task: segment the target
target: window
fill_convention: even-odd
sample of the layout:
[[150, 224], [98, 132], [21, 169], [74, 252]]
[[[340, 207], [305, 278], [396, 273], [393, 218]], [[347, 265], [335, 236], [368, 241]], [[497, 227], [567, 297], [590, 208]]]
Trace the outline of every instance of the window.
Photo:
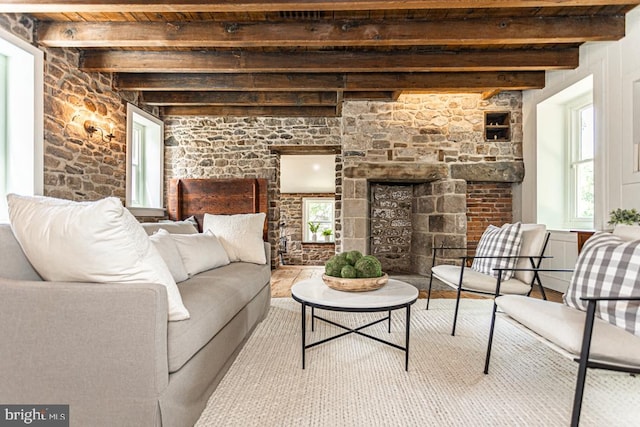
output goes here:
[[163, 153], [164, 147], [163, 140], [164, 130], [162, 121], [146, 112], [128, 103], [127, 114], [127, 172], [126, 195], [126, 206], [137, 216], [164, 216], [163, 199], [163, 168], [164, 158]]
[[537, 204], [537, 221], [546, 224], [549, 229], [590, 229], [594, 227], [596, 167], [595, 128], [596, 115], [593, 100], [593, 77], [589, 76], [572, 85], [537, 105]]
[[[328, 241], [333, 241], [334, 235], [334, 210], [335, 200], [327, 198], [303, 198], [303, 242]], [[327, 230], [332, 230], [327, 240], [323, 234]], [[315, 232], [311, 230], [310, 223], [313, 224]]]
[[6, 193], [16, 193], [26, 195], [43, 194], [43, 53], [32, 45], [9, 33], [0, 30], [0, 222], [8, 222], [8, 208], [6, 202]]
[[569, 133], [569, 154], [568, 177], [569, 189], [568, 208], [569, 216], [568, 221], [572, 224], [582, 224], [588, 225], [593, 224], [594, 210], [594, 111], [591, 96], [587, 95], [568, 105], [568, 114], [570, 118]]

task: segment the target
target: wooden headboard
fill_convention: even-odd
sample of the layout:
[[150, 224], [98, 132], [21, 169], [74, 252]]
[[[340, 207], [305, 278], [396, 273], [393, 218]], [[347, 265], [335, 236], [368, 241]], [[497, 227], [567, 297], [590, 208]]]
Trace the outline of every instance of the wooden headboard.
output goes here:
[[[168, 199], [168, 215], [170, 220], [183, 220], [191, 216], [195, 216], [199, 226], [200, 231], [202, 231], [204, 213], [219, 214], [266, 213], [268, 218], [267, 179], [214, 179], [204, 178], [202, 179], [172, 179], [169, 184]], [[268, 220], [264, 221], [263, 240], [268, 241]]]

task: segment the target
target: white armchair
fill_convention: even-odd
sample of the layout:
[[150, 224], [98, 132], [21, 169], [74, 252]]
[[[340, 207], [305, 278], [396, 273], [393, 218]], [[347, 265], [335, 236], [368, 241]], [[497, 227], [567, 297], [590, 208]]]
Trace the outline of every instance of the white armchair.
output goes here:
[[452, 335], [455, 335], [461, 292], [468, 292], [491, 296], [496, 295], [497, 278], [491, 275], [480, 272], [466, 266], [468, 261], [481, 258], [517, 258], [516, 271], [512, 278], [501, 281], [500, 294], [530, 295], [534, 285], [538, 285], [545, 300], [546, 296], [537, 272], [529, 269], [538, 267], [543, 258], [549, 237], [544, 224], [522, 224], [522, 237], [519, 254], [515, 256], [459, 256], [461, 263], [457, 265], [442, 264], [436, 266], [436, 250], [458, 250], [467, 248], [448, 248], [444, 247], [434, 248], [431, 273], [429, 284], [426, 309], [428, 310], [432, 287], [434, 277], [457, 291], [452, 331]]
[[[616, 242], [587, 241], [578, 259], [570, 288], [565, 295], [565, 304], [513, 295], [500, 296], [501, 290], [500, 279], [496, 288], [492, 319], [485, 361], [484, 373], [488, 374], [491, 351], [497, 315], [520, 327], [557, 352], [579, 363], [578, 373], [573, 405], [571, 425], [577, 427], [579, 423], [582, 400], [587, 372], [587, 368], [602, 369], [640, 374], [640, 227], [617, 226], [613, 234], [622, 238], [616, 249]], [[534, 272], [551, 271], [573, 271], [569, 270], [552, 270], [535, 268]], [[623, 318], [621, 322], [613, 317]]]

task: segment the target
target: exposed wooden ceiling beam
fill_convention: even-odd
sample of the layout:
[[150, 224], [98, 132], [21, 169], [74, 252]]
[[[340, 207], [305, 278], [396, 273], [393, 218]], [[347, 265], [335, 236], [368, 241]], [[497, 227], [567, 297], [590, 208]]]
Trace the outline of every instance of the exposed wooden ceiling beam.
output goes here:
[[267, 92], [205, 91], [196, 92], [142, 92], [140, 101], [146, 104], [156, 106], [190, 106], [201, 105], [220, 106], [224, 105], [245, 106], [265, 105], [274, 106], [326, 106], [335, 107], [338, 102], [336, 92]]
[[629, 4], [629, 0], [457, 0], [329, 0], [280, 0], [276, 1], [262, 0], [220, 0], [216, 1], [202, 0], [192, 0], [182, 1], [178, 4], [171, 0], [134, 0], [130, 1], [116, 0], [38, 0], [34, 1], [6, 0], [0, 3], [0, 12], [35, 13], [94, 12], [146, 12], [150, 13], [171, 12], [258, 12], [281, 11], [383, 10], [394, 9], [406, 10], [411, 9], [440, 9], [495, 8], [597, 6], [610, 4], [621, 5]]
[[334, 91], [338, 90], [357, 91], [427, 90], [435, 92], [482, 92], [495, 89], [512, 90], [538, 89], [545, 86], [544, 72], [494, 72], [422, 73], [352, 73], [348, 74], [334, 73], [276, 74], [272, 73], [256, 74], [195, 74], [173, 73], [122, 73], [117, 76], [116, 86], [119, 90], [148, 91], [208, 91], [225, 90], [238, 91], [246, 90], [255, 91]]
[[244, 23], [199, 21], [187, 22], [42, 22], [38, 24], [37, 37], [40, 44], [51, 47], [101, 47], [105, 48], [122, 47], [255, 47], [259, 46], [290, 47], [355, 46], [379, 46], [479, 45], [483, 44], [500, 45], [549, 43], [579, 43], [587, 41], [617, 40], [625, 35], [625, 16], [582, 16], [495, 18], [426, 21], [414, 20], [390, 21], [359, 21], [355, 20], [307, 22], [256, 22]]
[[343, 52], [337, 51], [273, 52], [241, 51], [139, 51], [96, 50], [84, 51], [79, 64], [80, 69], [90, 72], [260, 72], [369, 72], [373, 71], [394, 72], [427, 71], [499, 71], [570, 69], [577, 67], [579, 63], [579, 48], [572, 48], [541, 50], [535, 49], [452, 51], [448, 52], [394, 51], [377, 52], [373, 51]]
[[487, 100], [497, 95], [502, 91], [498, 89], [494, 89], [496, 90], [492, 90], [484, 92], [481, 95], [481, 99], [483, 100]]
[[219, 116], [268, 116], [291, 117], [334, 117], [339, 116], [335, 107], [297, 107], [275, 106], [174, 106], [162, 107], [161, 112], [162, 116], [191, 116], [196, 115]]
[[384, 101], [392, 101], [397, 99], [397, 93], [390, 91], [367, 91], [363, 92], [359, 91], [357, 92], [343, 92], [343, 100], [361, 100]]

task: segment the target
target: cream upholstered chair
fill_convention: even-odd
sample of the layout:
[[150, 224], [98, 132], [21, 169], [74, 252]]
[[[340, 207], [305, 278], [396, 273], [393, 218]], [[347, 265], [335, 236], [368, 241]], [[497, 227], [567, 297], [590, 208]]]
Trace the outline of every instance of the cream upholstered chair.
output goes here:
[[[504, 256], [460, 256], [461, 265], [452, 265], [444, 264], [436, 266], [436, 250], [467, 249], [465, 248], [448, 248], [444, 247], [434, 248], [431, 273], [429, 284], [426, 309], [428, 310], [432, 286], [434, 278], [457, 290], [457, 294], [453, 322], [452, 335], [455, 335], [461, 292], [469, 292], [491, 296], [495, 295], [497, 280], [495, 276], [477, 271], [467, 266], [467, 262], [479, 258], [494, 259], [503, 258], [510, 258], [515, 260], [515, 269], [525, 269], [539, 266], [544, 254], [550, 234], [546, 231], [546, 226], [542, 224], [521, 224], [522, 234], [518, 255]], [[529, 271], [515, 271], [514, 277], [501, 281], [501, 294], [529, 295], [535, 283], [539, 286], [543, 297], [546, 301], [546, 296], [537, 272], [528, 270]]]
[[[519, 327], [559, 353], [579, 363], [572, 413], [571, 426], [578, 427], [582, 402], [588, 368], [608, 370], [640, 374], [640, 227], [635, 226], [617, 225], [613, 233], [597, 233], [586, 242], [578, 258], [569, 288], [565, 294], [563, 303], [542, 300], [513, 295], [500, 296], [501, 288], [499, 282], [495, 294], [493, 312], [485, 362], [484, 374], [488, 374], [493, 338], [497, 314]], [[533, 272], [556, 271], [570, 272], [574, 270], [553, 270], [536, 268]]]

